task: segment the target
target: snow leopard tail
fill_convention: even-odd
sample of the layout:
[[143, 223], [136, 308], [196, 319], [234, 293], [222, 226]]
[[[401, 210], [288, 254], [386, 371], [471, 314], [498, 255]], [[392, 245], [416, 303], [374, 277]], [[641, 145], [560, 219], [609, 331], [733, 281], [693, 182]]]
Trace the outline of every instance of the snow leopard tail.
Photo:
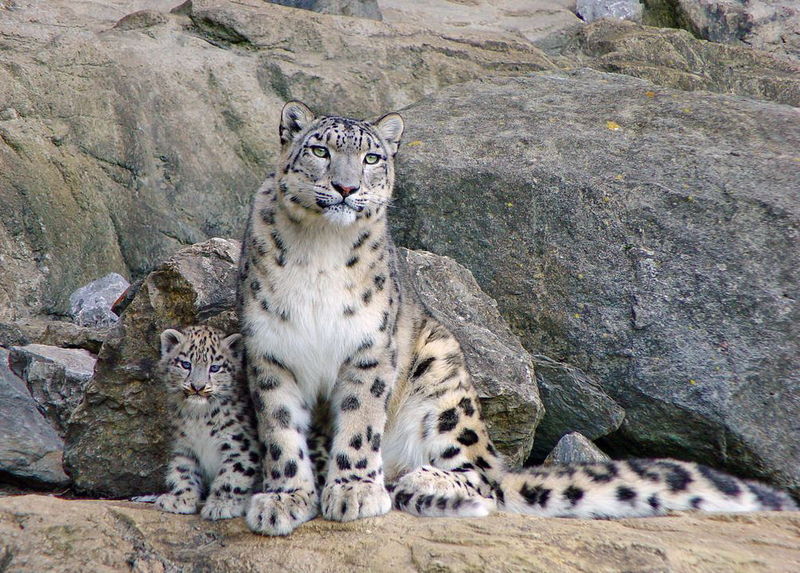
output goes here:
[[551, 517], [614, 518], [662, 515], [671, 510], [684, 510], [693, 509], [711, 512], [738, 512], [772, 510], [778, 511], [797, 510], [798, 506], [786, 492], [757, 482], [740, 479], [699, 464], [668, 459], [632, 459], [612, 462], [545, 466], [505, 473], [494, 491], [499, 508], [507, 511]]

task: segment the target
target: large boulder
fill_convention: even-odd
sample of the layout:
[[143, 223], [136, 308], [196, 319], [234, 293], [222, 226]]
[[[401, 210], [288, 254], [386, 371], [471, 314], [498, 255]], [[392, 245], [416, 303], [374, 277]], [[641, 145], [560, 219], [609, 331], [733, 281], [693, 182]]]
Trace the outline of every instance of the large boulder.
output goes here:
[[534, 432], [544, 412], [539, 396], [531, 358], [497, 310], [497, 303], [481, 290], [471, 273], [452, 259], [427, 252], [399, 249], [399, 255], [401, 276], [417, 293], [428, 310], [453, 333], [465, 353], [466, 363], [478, 390], [483, 414], [493, 441], [500, 451], [506, 454], [513, 465], [521, 465], [526, 459], [534, 443]]
[[[70, 419], [66, 441], [65, 464], [78, 491], [118, 497], [162, 490], [170, 439], [165, 387], [151, 375], [159, 356], [159, 333], [164, 329], [204, 322], [231, 332], [237, 327], [234, 309], [239, 245], [236, 241], [215, 239], [183, 249], [147, 276], [123, 313], [119, 323], [101, 349], [95, 371], [82, 403]], [[411, 252], [400, 250], [401, 271], [436, 317], [459, 337], [479, 390], [482, 407], [499, 450], [507, 454], [514, 463], [522, 463], [531, 449], [535, 427], [542, 413], [531, 360], [497, 312], [496, 303], [481, 292], [470, 272], [451, 260], [428, 253]]]
[[797, 571], [800, 566], [800, 542], [797, 535], [798, 512], [739, 515], [684, 514], [665, 517], [610, 521], [537, 518], [510, 514], [497, 514], [484, 518], [421, 519], [396, 511], [384, 516], [345, 523], [317, 519], [301, 526], [287, 538], [269, 538], [251, 534], [242, 518], [208, 522], [198, 517], [167, 514], [147, 505], [112, 501], [70, 500], [30, 495], [0, 499], [0, 561], [8, 571], [213, 571], [223, 573], [246, 571], [325, 571], [336, 573], [367, 571], [419, 572], [516, 571], [574, 573], [589, 571], [687, 571], [772, 573]]
[[238, 242], [222, 239], [211, 240], [181, 250], [149, 274], [101, 348], [94, 375], [87, 387], [83, 400], [71, 417], [67, 430], [64, 462], [77, 490], [116, 497], [155, 491], [161, 488], [169, 451], [169, 418], [166, 389], [152, 374], [159, 357], [159, 333], [167, 328], [178, 328], [203, 321], [229, 332], [236, 329], [236, 314], [232, 311], [240, 246]]
[[715, 42], [721, 42], [750, 47], [774, 53], [785, 58], [800, 59], [800, 7], [795, 0], [649, 0], [646, 4], [646, 24], [684, 28], [698, 37]]
[[63, 441], [41, 413], [22, 380], [11, 371], [8, 365], [9, 352], [0, 347], [0, 480], [5, 481], [10, 479], [23, 485], [32, 486], [64, 487], [69, 483], [69, 479], [62, 469]]
[[[240, 236], [250, 196], [271, 169], [278, 150], [277, 125], [282, 104], [289, 98], [303, 98], [316, 109], [366, 117], [404, 106], [444, 86], [493, 74], [517, 74], [554, 67], [533, 45], [511, 40], [448, 39], [427, 31], [369, 20], [313, 13], [269, 3], [193, 0], [171, 14], [162, 2], [115, 1], [107, 5], [59, 0], [46, 3], [14, 3], [14, 9], [0, 9], [0, 214], [0, 321], [10, 321], [41, 311], [65, 315], [70, 291], [112, 271], [135, 280], [180, 248], [215, 236]], [[135, 13], [124, 19], [123, 6]]]
[[767, 53], [737, 45], [718, 44], [697, 39], [685, 30], [651, 28], [627, 21], [602, 20], [578, 28], [557, 43], [558, 49], [551, 49], [551, 54], [562, 67], [581, 65], [600, 70], [643, 78], [661, 86], [685, 90], [705, 90], [728, 94], [733, 94], [800, 106], [800, 60], [781, 60]]
[[[797, 489], [800, 485], [800, 376], [800, 214], [799, 123], [796, 109], [784, 105], [715, 94], [677, 91], [625, 76], [580, 70], [568, 73], [539, 72], [528, 77], [486, 80], [451, 87], [405, 110], [407, 144], [398, 155], [398, 188], [393, 212], [395, 235], [401, 244], [450, 256], [469, 268], [529, 350], [582, 371], [626, 412], [620, 429], [599, 442], [613, 456], [671, 456], [694, 459]], [[562, 389], [570, 401], [586, 403], [596, 392], [573, 385]]]

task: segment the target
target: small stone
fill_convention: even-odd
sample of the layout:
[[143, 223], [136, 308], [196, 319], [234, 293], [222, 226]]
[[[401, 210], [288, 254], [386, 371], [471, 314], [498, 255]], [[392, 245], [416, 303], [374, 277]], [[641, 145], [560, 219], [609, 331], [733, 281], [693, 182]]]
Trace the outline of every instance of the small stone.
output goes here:
[[66, 429], [67, 420], [83, 398], [84, 390], [93, 373], [96, 358], [84, 349], [67, 349], [39, 344], [31, 344], [25, 346], [12, 348], [9, 359], [9, 364], [13, 372], [23, 380], [39, 409], [63, 438]]
[[591, 441], [581, 434], [577, 432], [573, 432], [563, 436], [543, 462], [544, 465], [557, 464], [566, 464], [604, 462], [611, 461], [611, 458], [594, 445]]
[[70, 296], [71, 314], [76, 323], [82, 326], [106, 326], [115, 324], [118, 320], [118, 316], [111, 311], [114, 302], [119, 299], [130, 285], [126, 279], [117, 273], [111, 273], [101, 278], [96, 280], [77, 290]]
[[3, 109], [0, 113], [0, 120], [4, 121], [16, 119], [19, 117], [19, 113], [12, 107]]
[[643, 5], [637, 0], [616, 0], [612, 1], [594, 0], [577, 0], [576, 13], [586, 22], [590, 22], [604, 18], [621, 19], [641, 22], [643, 13]]

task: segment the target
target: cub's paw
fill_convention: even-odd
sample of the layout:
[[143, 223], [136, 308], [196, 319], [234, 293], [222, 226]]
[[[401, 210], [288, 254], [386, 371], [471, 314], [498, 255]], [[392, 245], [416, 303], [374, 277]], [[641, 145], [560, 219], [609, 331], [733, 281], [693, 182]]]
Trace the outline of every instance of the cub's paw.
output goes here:
[[182, 514], [192, 514], [197, 513], [199, 502], [199, 498], [195, 495], [176, 495], [168, 493], [160, 495], [154, 503], [157, 507], [167, 512]]
[[387, 513], [391, 508], [391, 499], [388, 493], [382, 485], [371, 481], [352, 481], [348, 483], [326, 485], [322, 492], [321, 501], [323, 515], [326, 519], [345, 522], [361, 518], [376, 516]]
[[318, 513], [318, 504], [316, 492], [298, 489], [293, 491], [281, 492], [267, 492], [254, 495], [251, 499], [245, 518], [250, 529], [256, 533], [267, 535], [287, 535], [301, 524], [314, 518]]
[[205, 519], [212, 520], [228, 519], [244, 515], [248, 502], [248, 497], [240, 496], [229, 498], [222, 498], [209, 496], [209, 498], [206, 502], [201, 511], [201, 517]]

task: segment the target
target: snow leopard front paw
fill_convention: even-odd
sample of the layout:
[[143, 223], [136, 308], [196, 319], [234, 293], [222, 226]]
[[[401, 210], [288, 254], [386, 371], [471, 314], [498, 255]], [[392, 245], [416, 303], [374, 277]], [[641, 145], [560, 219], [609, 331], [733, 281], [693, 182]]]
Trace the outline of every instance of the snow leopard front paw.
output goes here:
[[348, 483], [330, 484], [326, 485], [322, 492], [321, 501], [323, 515], [326, 519], [345, 522], [361, 518], [376, 516], [387, 513], [391, 508], [391, 499], [383, 485], [370, 481], [352, 481]]
[[208, 520], [214, 520], [227, 519], [241, 516], [244, 514], [248, 504], [248, 498], [244, 496], [239, 496], [228, 498], [210, 497], [206, 502], [201, 511], [201, 517]]
[[154, 505], [167, 512], [182, 514], [192, 514], [197, 513], [199, 502], [200, 501], [198, 496], [190, 493], [181, 495], [176, 495], [169, 493], [160, 495], [156, 500]]
[[267, 535], [287, 535], [301, 524], [314, 518], [318, 513], [318, 503], [316, 492], [298, 489], [285, 492], [267, 492], [254, 495], [251, 499], [245, 518], [250, 529], [256, 533]]

